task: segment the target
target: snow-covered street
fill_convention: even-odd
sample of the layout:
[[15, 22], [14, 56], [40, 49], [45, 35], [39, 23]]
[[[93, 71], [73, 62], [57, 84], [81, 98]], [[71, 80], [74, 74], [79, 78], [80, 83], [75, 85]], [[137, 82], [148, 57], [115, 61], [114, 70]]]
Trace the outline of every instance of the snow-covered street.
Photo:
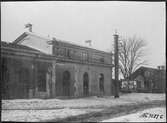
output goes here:
[[2, 100], [2, 115], [1, 113], [2, 119], [0, 120], [5, 121], [31, 121], [29, 122], [38, 121], [45, 121], [55, 119], [60, 119], [72, 116], [84, 115], [85, 114], [93, 112], [99, 112], [110, 107], [119, 106], [126, 106], [142, 104], [147, 103], [154, 101], [161, 101], [165, 100], [165, 94], [161, 94], [141, 93], [132, 93], [128, 94], [124, 94], [120, 96], [120, 98], [115, 99], [113, 96], [99, 97], [94, 96], [92, 97], [73, 99], [26, 99], [6, 100]]

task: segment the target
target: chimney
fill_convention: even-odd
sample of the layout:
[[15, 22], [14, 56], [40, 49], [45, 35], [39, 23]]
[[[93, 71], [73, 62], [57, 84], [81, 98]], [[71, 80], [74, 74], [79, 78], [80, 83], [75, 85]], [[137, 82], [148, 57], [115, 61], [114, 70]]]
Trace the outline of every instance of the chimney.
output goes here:
[[161, 67], [162, 70], [165, 70], [165, 66], [163, 64]]
[[89, 46], [91, 46], [92, 41], [91, 40], [87, 40], [84, 42], [89, 44]]
[[165, 66], [163, 65], [161, 65], [160, 68], [161, 70], [165, 70]]
[[25, 28], [28, 28], [29, 32], [32, 32], [32, 24], [31, 23], [27, 23], [25, 26]]
[[161, 68], [161, 66], [157, 66], [158, 70], [162, 69]]
[[157, 67], [159, 71], [160, 70], [165, 70], [165, 66], [163, 65]]

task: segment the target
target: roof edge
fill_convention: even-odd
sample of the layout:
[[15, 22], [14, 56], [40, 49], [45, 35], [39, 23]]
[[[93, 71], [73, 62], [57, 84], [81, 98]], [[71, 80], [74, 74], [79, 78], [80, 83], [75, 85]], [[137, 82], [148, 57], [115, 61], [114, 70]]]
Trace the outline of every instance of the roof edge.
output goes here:
[[[49, 40], [53, 42], [54, 42], [53, 39], [50, 39], [46, 37], [41, 36], [37, 34], [29, 32], [24, 32], [24, 33], [20, 35], [17, 39], [12, 42], [12, 43], [16, 44], [20, 43], [21, 40], [25, 38], [25, 37], [29, 35], [44, 39]], [[108, 52], [101, 50], [100, 50], [93, 48], [88, 47], [77, 44], [73, 43], [75, 42], [72, 42], [68, 41], [70, 42], [67, 41], [58, 39], [57, 41], [60, 42], [69, 44], [75, 46], [82, 48], [85, 48], [90, 50], [94, 50], [94, 51], [103, 53], [109, 55], [113, 55], [113, 52]]]
[[24, 38], [29, 35], [25, 32], [22, 34], [11, 43], [18, 44], [21, 40], [22, 39]]

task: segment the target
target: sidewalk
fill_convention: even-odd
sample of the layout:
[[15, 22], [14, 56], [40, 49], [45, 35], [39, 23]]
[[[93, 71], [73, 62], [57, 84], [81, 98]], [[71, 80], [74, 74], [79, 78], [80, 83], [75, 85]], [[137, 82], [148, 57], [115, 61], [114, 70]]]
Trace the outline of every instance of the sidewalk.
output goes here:
[[165, 94], [161, 94], [141, 93], [132, 93], [130, 94], [124, 94], [120, 96], [121, 97], [116, 99], [112, 96], [100, 97], [101, 98], [96, 97], [96, 96], [84, 98], [74, 99], [70, 99], [66, 100], [62, 99], [26, 99], [6, 100], [2, 100], [2, 121], [27, 121], [31, 122], [36, 121], [50, 121], [52, 120], [57, 121], [70, 117], [76, 117], [80, 115], [84, 115], [97, 112], [101, 112], [107, 109], [113, 110], [111, 108], [111, 107], [132, 106], [144, 104], [148, 104], [152, 102], [154, 102], [158, 103], [163, 101], [164, 103], [165, 98]]

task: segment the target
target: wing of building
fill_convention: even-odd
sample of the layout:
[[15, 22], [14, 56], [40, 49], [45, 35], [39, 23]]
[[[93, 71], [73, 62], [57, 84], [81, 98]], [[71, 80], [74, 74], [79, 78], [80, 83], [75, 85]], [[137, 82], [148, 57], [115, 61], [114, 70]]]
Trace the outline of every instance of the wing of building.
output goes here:
[[[133, 91], [142, 92], [165, 92], [166, 90], [166, 72], [165, 67], [161, 66], [163, 67], [159, 67], [156, 69], [157, 68], [143, 67], [143, 66], [139, 68], [130, 76], [132, 84], [135, 82], [136, 84], [135, 90]], [[125, 80], [124, 83], [126, 82]]]
[[2, 63], [1, 67], [3, 72], [2, 79], [3, 86], [2, 97], [7, 99], [16, 98], [44, 98], [67, 97], [78, 97], [82, 96], [105, 95], [113, 95], [114, 89], [112, 79], [112, 66], [113, 68], [112, 59], [113, 54], [91, 48], [86, 47], [78, 45], [65, 41], [54, 39], [49, 39], [33, 33], [25, 32], [20, 36], [12, 43], [1, 42], [1, 49]]

